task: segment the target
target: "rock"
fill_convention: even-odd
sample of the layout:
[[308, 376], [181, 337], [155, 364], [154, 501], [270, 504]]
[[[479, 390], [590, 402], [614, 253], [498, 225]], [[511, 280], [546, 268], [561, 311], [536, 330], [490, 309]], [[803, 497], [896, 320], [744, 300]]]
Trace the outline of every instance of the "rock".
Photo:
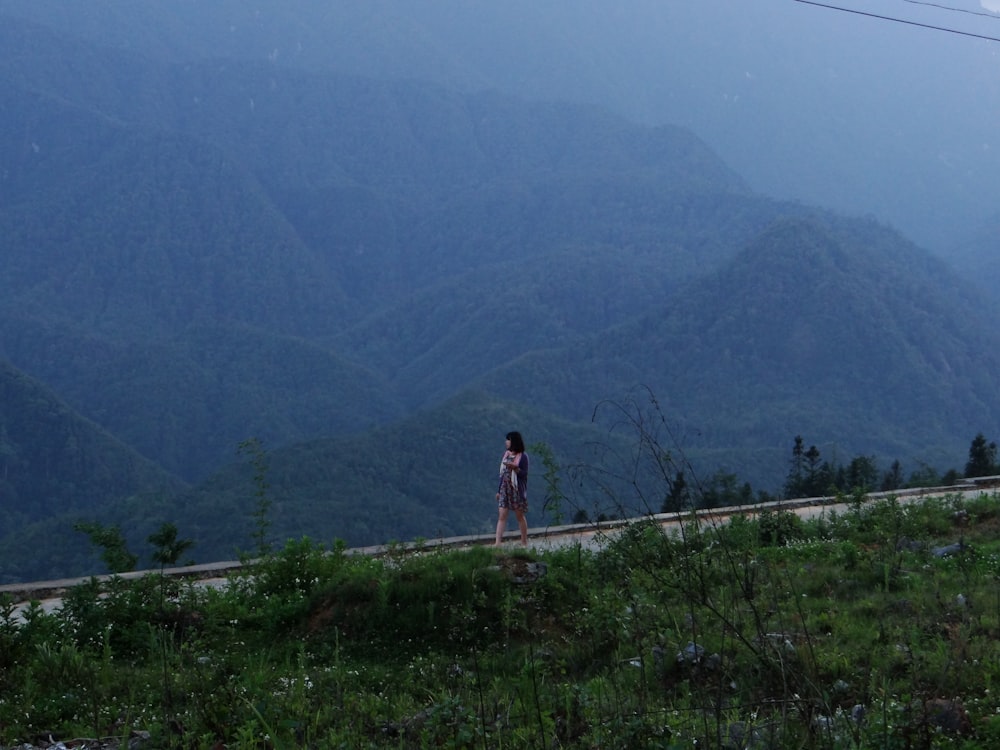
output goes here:
[[948, 734], [966, 734], [971, 731], [971, 722], [967, 713], [960, 701], [937, 698], [925, 701], [923, 706], [925, 721], [932, 727]]
[[961, 542], [934, 548], [931, 553], [936, 557], [948, 557], [957, 554], [963, 550], [966, 546]]
[[704, 656], [705, 648], [693, 642], [689, 642], [682, 651], [677, 652], [676, 658], [677, 664], [698, 664]]

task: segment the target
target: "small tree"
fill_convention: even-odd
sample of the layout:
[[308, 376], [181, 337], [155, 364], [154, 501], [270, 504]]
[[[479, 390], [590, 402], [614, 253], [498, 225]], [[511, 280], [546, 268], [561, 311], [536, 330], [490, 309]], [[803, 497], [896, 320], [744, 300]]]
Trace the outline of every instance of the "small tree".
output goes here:
[[893, 461], [891, 467], [883, 474], [880, 486], [880, 491], [893, 491], [902, 488], [904, 484], [904, 479], [901, 464], [898, 459]]
[[668, 493], [661, 508], [661, 512], [665, 513], [678, 512], [683, 510], [688, 507], [691, 503], [690, 491], [683, 470], [678, 470], [673, 480], [668, 482]]
[[784, 490], [785, 497], [792, 498], [803, 496], [804, 475], [805, 461], [804, 457], [805, 453], [804, 441], [801, 435], [797, 435], [794, 439], [790, 469], [785, 481]]
[[162, 524], [159, 530], [148, 537], [148, 541], [156, 548], [152, 557], [154, 562], [158, 563], [162, 570], [166, 565], [175, 565], [183, 553], [193, 545], [192, 540], [181, 540], [177, 538], [178, 531], [176, 526], [172, 523], [167, 522]]
[[271, 524], [269, 515], [271, 506], [269, 491], [270, 486], [267, 477], [269, 467], [266, 453], [260, 440], [254, 437], [241, 442], [238, 447], [238, 454], [248, 456], [254, 471], [253, 480], [255, 488], [255, 505], [253, 513], [254, 525], [253, 539], [255, 543], [257, 555], [262, 558], [269, 556], [271, 552], [271, 545], [268, 538]]
[[553, 524], [559, 525], [563, 523], [562, 508], [562, 502], [565, 498], [560, 486], [560, 480], [559, 467], [549, 446], [543, 442], [537, 442], [530, 447], [532, 454], [540, 458], [545, 470], [543, 476], [546, 488], [543, 509], [550, 512]]
[[965, 467], [965, 477], [971, 477], [990, 476], [1000, 473], [1000, 469], [997, 465], [997, 444], [992, 441], [988, 443], [983, 433], [978, 433], [973, 440], [969, 449], [969, 459]]
[[835, 482], [835, 470], [828, 462], [822, 461], [819, 449], [814, 444], [805, 450], [802, 436], [796, 436], [792, 453], [791, 467], [784, 486], [784, 497], [789, 498], [814, 497], [827, 494]]
[[846, 470], [845, 477], [845, 484], [841, 489], [848, 491], [859, 491], [867, 493], [874, 489], [878, 480], [878, 470], [876, 460], [873, 456], [857, 456], [851, 460]]
[[708, 481], [703, 488], [701, 501], [699, 505], [703, 508], [712, 508], [725, 507], [749, 504], [753, 501], [753, 493], [751, 485], [746, 482], [740, 484], [738, 476], [720, 468]]
[[133, 571], [138, 561], [138, 557], [130, 552], [127, 548], [124, 536], [119, 526], [115, 525], [106, 527], [96, 522], [79, 522], [73, 525], [74, 530], [86, 534], [93, 545], [101, 549], [100, 557], [110, 572], [114, 574]]

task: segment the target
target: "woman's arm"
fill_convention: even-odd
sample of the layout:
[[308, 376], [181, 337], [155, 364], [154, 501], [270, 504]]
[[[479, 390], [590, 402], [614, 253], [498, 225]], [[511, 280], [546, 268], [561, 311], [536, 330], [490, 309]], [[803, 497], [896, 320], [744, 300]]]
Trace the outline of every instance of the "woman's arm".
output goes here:
[[522, 461], [525, 454], [521, 453], [519, 454], [513, 454], [511, 458], [506, 464], [516, 473], [520, 473]]

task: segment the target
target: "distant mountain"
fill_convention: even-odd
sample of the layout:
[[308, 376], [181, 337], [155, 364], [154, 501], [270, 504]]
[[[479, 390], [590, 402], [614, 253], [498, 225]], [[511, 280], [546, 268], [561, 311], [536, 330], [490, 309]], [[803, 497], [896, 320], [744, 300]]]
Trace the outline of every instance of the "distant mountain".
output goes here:
[[[638, 122], [675, 124], [693, 130], [756, 188], [766, 194], [889, 221], [920, 245], [942, 250], [991, 212], [998, 155], [994, 132], [1000, 105], [1000, 84], [992, 72], [993, 43], [979, 37], [993, 33], [990, 14], [973, 1], [977, 13], [962, 13], [931, 3], [902, 4], [887, 15], [916, 25], [801, 3], [747, 3], [743, 0], [685, 3], [639, 0], [612, 10], [597, 0], [540, 3], [517, 1], [467, 3], [456, 0], [327, 0], [323, 2], [214, 0], [210, 5], [153, 0], [98, 0], [70, 5], [61, 0], [0, 0], [5, 25], [30, 20], [76, 39], [173, 64], [211, 63], [215, 68], [265, 63], [269, 68], [358, 75], [381, 80], [419, 80], [462, 91], [501, 91], [525, 100], [597, 103]], [[51, 67], [53, 61], [20, 55], [34, 67]], [[934, 27], [969, 33], [943, 33]]]
[[961, 277], [966, 279], [982, 294], [992, 301], [995, 306], [1000, 310], [1000, 215], [996, 215], [958, 241], [949, 249], [943, 255]]
[[[356, 437], [316, 440], [274, 450], [263, 444], [264, 486], [256, 483], [249, 453], [194, 488], [168, 495], [132, 497], [106, 504], [85, 515], [85, 519], [119, 526], [141, 565], [149, 565], [149, 536], [165, 522], [176, 524], [180, 537], [196, 542], [185, 559], [200, 562], [237, 559], [241, 552], [255, 553], [260, 492], [268, 502], [266, 535], [268, 544], [282, 546], [287, 539], [309, 538], [329, 545], [338, 539], [353, 547], [459, 535], [492, 534], [496, 524], [495, 488], [505, 432], [520, 428], [531, 447], [542, 441], [560, 458], [562, 500], [555, 504], [545, 478], [547, 468], [541, 455], [533, 455], [529, 483], [529, 515], [533, 526], [544, 526], [559, 518], [568, 523], [576, 511], [622, 512], [585, 481], [600, 452], [591, 446], [620, 448], [628, 443], [596, 426], [568, 423], [518, 403], [499, 401], [483, 393], [468, 392], [433, 409]], [[101, 573], [104, 568], [84, 537], [71, 529], [75, 516], [60, 516], [25, 526], [18, 533], [19, 544], [0, 550], [0, 575], [14, 581]], [[47, 548], [43, 559], [15, 553], [26, 546]], [[45, 540], [77, 538], [77, 544], [47, 545]]]
[[775, 490], [786, 472], [793, 437], [800, 433], [829, 447], [827, 457], [841, 461], [872, 452], [887, 464], [896, 458], [912, 469], [920, 463], [953, 468], [976, 432], [1000, 433], [1000, 399], [993, 377], [1000, 362], [995, 318], [949, 268], [892, 231], [873, 223], [818, 214], [780, 220], [751, 241], [727, 267], [678, 291], [663, 308], [622, 326], [601, 331], [562, 350], [527, 353], [477, 383], [502, 397], [529, 394], [533, 404], [569, 419], [585, 419], [592, 405], [604, 398], [622, 398], [638, 384], [649, 388], [690, 441], [688, 448], [706, 470], [724, 464], [762, 488]]
[[[15, 533], [29, 524], [54, 516], [87, 516], [108, 503], [140, 493], [161, 493], [168, 495], [182, 488], [183, 483], [69, 408], [48, 387], [0, 360], [0, 513], [4, 520], [0, 530], [0, 547], [26, 559], [45, 555], [44, 548], [26, 546]], [[0, 581], [8, 576], [8, 571], [0, 565]], [[50, 545], [59, 546], [60, 540], [50, 539]]]
[[[172, 65], [66, 38], [15, 18], [0, 28], [0, 101], [4, 105], [8, 170], [0, 212], [8, 271], [0, 280], [0, 353], [50, 384], [76, 408], [172, 471], [193, 480], [206, 476], [240, 441], [253, 434], [276, 444], [362, 430], [401, 415], [395, 404], [424, 407], [463, 389], [466, 379], [493, 366], [499, 343], [495, 289], [504, 274], [520, 273], [526, 317], [591, 329], [639, 312], [645, 302], [731, 253], [732, 240], [760, 223], [761, 202], [748, 194], [740, 179], [693, 135], [677, 128], [643, 128], [591, 107], [525, 103], [490, 94], [463, 95], [434, 86], [277, 70], [265, 63]], [[551, 331], [545, 324], [531, 345], [548, 346]]]
[[[756, 194], [699, 137], [684, 128], [640, 126], [595, 107], [521, 100], [491, 92], [468, 93], [434, 84], [298, 70], [263, 59], [178, 60], [171, 45], [103, 46], [5, 15], [0, 30], [0, 220], [5, 268], [0, 277], [0, 356], [104, 438], [86, 442], [117, 467], [121, 448], [156, 474], [198, 484], [184, 490], [87, 470], [61, 428], [23, 431], [2, 456], [41, 456], [46, 470], [19, 475], [6, 528], [25, 544], [71, 536], [74, 514], [121, 526], [135, 546], [166, 520], [196, 542], [198, 560], [225, 558], [251, 542], [256, 491], [246, 464], [232, 461], [241, 441], [258, 437], [267, 450], [275, 538], [311, 534], [360, 544], [489, 530], [496, 444], [509, 428], [550, 444], [561, 467], [595, 464], [589, 448], [615, 440], [613, 453], [629, 458], [635, 429], [615, 406], [651, 393], [676, 429], [669, 450], [687, 452], [703, 477], [721, 467], [765, 490], [778, 490], [798, 433], [836, 462], [863, 453], [946, 468], [960, 464], [971, 436], [1000, 432], [1000, 405], [995, 391], [997, 314], [945, 266], [886, 226]], [[613, 488], [566, 473], [579, 507], [641, 507], [627, 475]], [[95, 556], [77, 549], [46, 557], [44, 568], [5, 562], [28, 576], [87, 571]], [[30, 426], [40, 397], [31, 389], [16, 388], [4, 408]], [[221, 5], [210, 10], [214, 24], [244, 6]], [[655, 510], [661, 486], [644, 498]]]
[[277, 335], [239, 326], [194, 326], [171, 337], [139, 342], [102, 337], [85, 328], [0, 313], [0, 351], [15, 353], [19, 360], [31, 362], [38, 377], [53, 385], [70, 403], [81, 404], [89, 416], [145, 456], [190, 481], [200, 481], [231, 460], [238, 444], [254, 436], [272, 446], [321, 436], [358, 433], [403, 415], [383, 377], [305, 339]]

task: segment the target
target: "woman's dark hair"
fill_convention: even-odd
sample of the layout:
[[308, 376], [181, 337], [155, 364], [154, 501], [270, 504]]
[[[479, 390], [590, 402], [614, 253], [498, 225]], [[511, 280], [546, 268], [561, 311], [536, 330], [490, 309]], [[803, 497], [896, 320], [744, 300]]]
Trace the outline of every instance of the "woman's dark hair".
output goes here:
[[513, 452], [522, 453], [525, 451], [525, 446], [521, 435], [518, 431], [507, 432], [506, 438], [511, 442], [510, 448]]

